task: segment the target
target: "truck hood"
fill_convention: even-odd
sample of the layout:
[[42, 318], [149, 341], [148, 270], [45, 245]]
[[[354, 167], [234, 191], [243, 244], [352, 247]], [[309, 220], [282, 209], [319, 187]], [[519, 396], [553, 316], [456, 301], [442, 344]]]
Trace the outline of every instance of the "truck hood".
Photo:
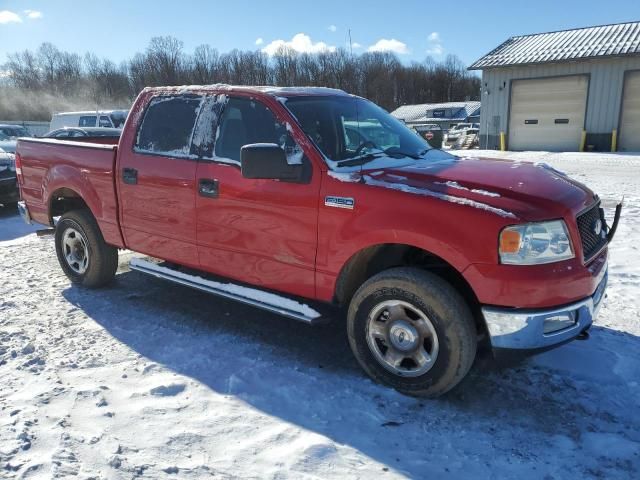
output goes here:
[[595, 197], [592, 191], [582, 184], [544, 163], [520, 162], [501, 159], [479, 158], [450, 157], [431, 161], [427, 159], [382, 169], [362, 171], [360, 181], [367, 184], [399, 190], [411, 194], [425, 195], [475, 207], [509, 218], [531, 221], [545, 220], [572, 216], [593, 202]]

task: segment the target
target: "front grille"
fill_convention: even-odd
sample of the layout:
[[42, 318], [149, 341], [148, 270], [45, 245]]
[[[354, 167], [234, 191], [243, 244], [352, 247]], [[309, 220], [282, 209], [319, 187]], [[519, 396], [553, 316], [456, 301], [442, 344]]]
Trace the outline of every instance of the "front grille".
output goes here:
[[594, 255], [598, 253], [607, 242], [606, 235], [602, 234], [596, 234], [595, 229], [596, 222], [600, 219], [602, 227], [602, 232], [605, 232], [605, 222], [598, 202], [588, 210], [577, 217], [577, 223], [581, 238], [584, 260], [586, 262], [590, 260]]

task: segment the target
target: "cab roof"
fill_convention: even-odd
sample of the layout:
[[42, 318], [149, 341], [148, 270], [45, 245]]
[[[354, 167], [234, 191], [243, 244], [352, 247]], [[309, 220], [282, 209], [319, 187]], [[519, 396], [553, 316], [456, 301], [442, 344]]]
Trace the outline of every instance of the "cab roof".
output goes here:
[[288, 87], [266, 86], [238, 86], [223, 84], [214, 84], [210, 85], [192, 85], [161, 87], [148, 87], [144, 89], [145, 92], [174, 93], [192, 94], [211, 92], [227, 93], [240, 92], [254, 92], [257, 94], [269, 95], [274, 97], [283, 96], [349, 96], [349, 94], [342, 90], [324, 87]]

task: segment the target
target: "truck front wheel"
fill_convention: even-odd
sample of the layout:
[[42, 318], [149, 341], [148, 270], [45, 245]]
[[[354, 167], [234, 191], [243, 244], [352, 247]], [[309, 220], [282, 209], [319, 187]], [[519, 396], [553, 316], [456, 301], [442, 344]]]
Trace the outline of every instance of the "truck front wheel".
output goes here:
[[414, 268], [392, 268], [374, 276], [364, 283], [352, 298], [348, 314], [348, 336], [353, 353], [362, 367], [370, 377], [405, 394], [416, 396], [436, 397], [448, 391], [460, 382], [470, 369], [475, 357], [477, 345], [476, 333], [472, 313], [462, 296], [449, 284], [434, 274]]
[[60, 219], [56, 226], [55, 243], [58, 260], [65, 274], [73, 282], [91, 288], [98, 288], [108, 283], [114, 278], [118, 263], [118, 253], [115, 247], [106, 244], [95, 219], [88, 210], [76, 210], [65, 213]]

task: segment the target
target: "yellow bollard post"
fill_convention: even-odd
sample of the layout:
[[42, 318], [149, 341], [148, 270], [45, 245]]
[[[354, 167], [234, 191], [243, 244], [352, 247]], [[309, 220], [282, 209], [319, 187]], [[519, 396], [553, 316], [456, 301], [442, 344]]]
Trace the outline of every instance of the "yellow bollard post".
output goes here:
[[506, 143], [505, 132], [501, 131], [500, 134], [500, 150], [502, 151], [506, 151]]
[[581, 139], [579, 149], [580, 152], [584, 152], [586, 141], [586, 130], [582, 130]]
[[612, 132], [611, 148], [611, 152], [616, 152], [617, 150], [617, 129], [613, 129]]

